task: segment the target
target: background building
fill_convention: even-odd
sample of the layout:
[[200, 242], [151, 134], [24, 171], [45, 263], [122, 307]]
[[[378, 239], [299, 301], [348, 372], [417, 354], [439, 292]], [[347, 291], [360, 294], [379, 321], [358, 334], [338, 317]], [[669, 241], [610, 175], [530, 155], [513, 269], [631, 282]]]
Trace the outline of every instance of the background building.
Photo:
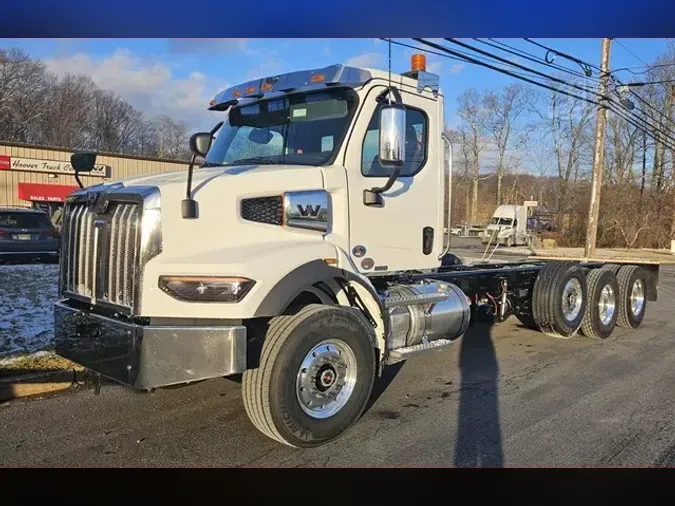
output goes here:
[[[69, 149], [4, 142], [0, 142], [0, 207], [14, 206], [38, 208], [46, 211], [55, 222], [59, 221], [64, 201], [67, 195], [78, 188], [70, 162], [70, 157], [73, 151]], [[96, 167], [90, 174], [80, 176], [83, 185], [88, 186], [132, 176], [181, 170], [187, 170], [188, 162], [108, 153], [98, 153]]]

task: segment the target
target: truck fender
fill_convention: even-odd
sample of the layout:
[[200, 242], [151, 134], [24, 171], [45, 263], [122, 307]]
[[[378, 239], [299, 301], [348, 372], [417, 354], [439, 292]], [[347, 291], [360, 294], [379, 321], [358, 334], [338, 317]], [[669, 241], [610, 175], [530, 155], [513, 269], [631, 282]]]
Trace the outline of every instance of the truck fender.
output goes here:
[[[377, 342], [373, 345], [382, 352], [385, 348], [386, 337], [389, 333], [390, 324], [388, 314], [376, 290], [367, 278], [355, 272], [326, 264], [323, 260], [318, 259], [300, 265], [281, 278], [263, 299], [255, 312], [254, 317], [272, 317], [283, 313], [294, 300], [304, 291], [316, 284], [322, 282], [331, 287], [341, 286], [344, 290], [345, 284], [352, 288], [367, 311], [375, 331]], [[343, 299], [337, 301], [342, 305], [347, 301]]]

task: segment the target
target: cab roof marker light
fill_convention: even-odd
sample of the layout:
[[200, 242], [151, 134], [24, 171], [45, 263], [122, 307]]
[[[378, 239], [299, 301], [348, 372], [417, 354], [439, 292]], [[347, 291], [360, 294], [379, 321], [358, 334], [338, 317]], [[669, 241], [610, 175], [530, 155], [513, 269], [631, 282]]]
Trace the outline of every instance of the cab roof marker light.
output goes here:
[[[223, 110], [227, 108], [223, 104], [230, 103], [233, 99], [259, 97], [274, 93], [284, 93], [295, 90], [334, 85], [341, 85], [355, 87], [363, 85], [372, 78], [371, 73], [362, 69], [340, 65], [333, 65], [326, 68], [297, 71], [247, 82], [227, 89], [217, 94], [214, 100], [215, 103], [210, 105], [209, 110]], [[258, 95], [248, 94], [252, 87], [254, 92], [258, 91]], [[243, 94], [241, 89], [246, 90]]]

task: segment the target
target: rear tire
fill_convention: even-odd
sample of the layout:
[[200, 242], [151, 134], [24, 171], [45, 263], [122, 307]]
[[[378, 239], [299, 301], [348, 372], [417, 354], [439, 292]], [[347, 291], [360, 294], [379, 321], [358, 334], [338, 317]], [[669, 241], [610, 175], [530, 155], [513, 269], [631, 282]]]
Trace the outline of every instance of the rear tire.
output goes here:
[[620, 264], [606, 264], [601, 267], [602, 269], [606, 269], [612, 271], [617, 276], [619, 269], [624, 266]]
[[581, 332], [587, 337], [594, 339], [605, 339], [609, 337], [614, 329], [618, 315], [619, 284], [613, 271], [607, 267], [590, 270], [587, 277], [588, 289], [588, 304], [581, 328]]
[[558, 338], [569, 338], [574, 336], [580, 328], [584, 317], [587, 305], [587, 283], [584, 271], [579, 265], [573, 262], [555, 261], [545, 265], [536, 279], [532, 296], [532, 316], [540, 330], [550, 336]]
[[627, 265], [622, 267], [618, 271], [617, 277], [619, 288], [619, 297], [617, 325], [624, 328], [637, 329], [641, 324], [645, 315], [647, 304], [646, 292], [647, 282], [646, 276], [644, 271], [641, 267], [633, 265]]
[[289, 446], [307, 448], [323, 445], [341, 436], [362, 414], [370, 397], [375, 377], [374, 331], [359, 313], [352, 309], [336, 306], [308, 305], [296, 314], [276, 317], [271, 320], [262, 349], [258, 368], [244, 371], [242, 390], [246, 411], [255, 427], [269, 437]]

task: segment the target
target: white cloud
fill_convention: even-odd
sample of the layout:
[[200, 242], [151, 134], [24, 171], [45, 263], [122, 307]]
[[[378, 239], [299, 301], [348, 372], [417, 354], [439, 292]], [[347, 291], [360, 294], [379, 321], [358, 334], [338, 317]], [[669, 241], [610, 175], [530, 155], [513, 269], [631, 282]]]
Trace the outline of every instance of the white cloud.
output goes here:
[[457, 64], [453, 64], [448, 71], [452, 74], [457, 74], [463, 71], [465, 67], [465, 64], [461, 63], [455, 63]]
[[174, 75], [171, 67], [157, 60], [146, 60], [126, 49], [117, 49], [111, 56], [98, 60], [82, 53], [78, 53], [65, 57], [46, 60], [49, 69], [57, 75], [72, 74], [83, 74], [89, 76], [100, 88], [116, 92], [149, 117], [166, 114], [186, 122], [190, 128], [196, 128], [213, 123], [213, 113], [207, 110], [209, 100], [219, 91], [227, 87], [227, 83], [219, 83], [218, 87], [213, 87], [213, 81], [201, 72], [194, 71], [184, 78], [178, 78]]
[[377, 67], [383, 64], [384, 58], [382, 54], [375, 52], [363, 54], [347, 59], [344, 64], [348, 66], [361, 67]]
[[441, 69], [443, 65], [442, 62], [428, 62], [427, 66], [427, 70], [432, 73], [436, 73], [436, 74], [440, 73]]
[[281, 61], [273, 59], [269, 59], [269, 60], [254, 67], [249, 70], [246, 76], [247, 80], [259, 79], [260, 78], [272, 76], [281, 73], [283, 67]]

